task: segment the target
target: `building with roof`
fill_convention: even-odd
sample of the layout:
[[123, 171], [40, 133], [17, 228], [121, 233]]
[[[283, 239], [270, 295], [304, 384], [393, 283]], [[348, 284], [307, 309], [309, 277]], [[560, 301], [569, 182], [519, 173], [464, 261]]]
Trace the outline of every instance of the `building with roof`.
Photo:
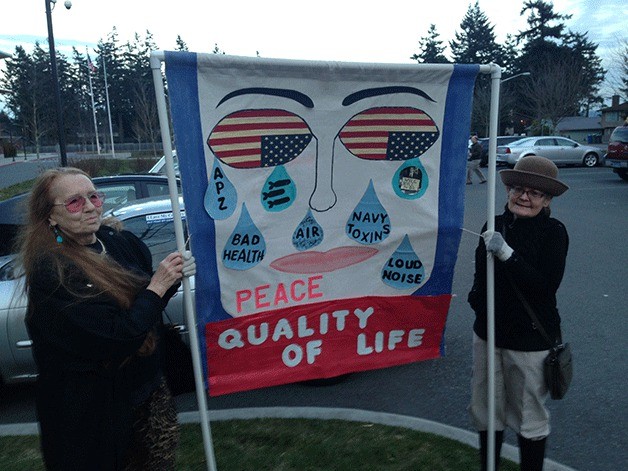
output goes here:
[[557, 134], [566, 137], [583, 144], [592, 143], [600, 143], [602, 139], [602, 130], [601, 117], [586, 117], [576, 116], [574, 117], [567, 117], [561, 118], [556, 127]]
[[620, 103], [620, 96], [615, 94], [612, 98], [612, 103], [610, 107], [604, 108], [601, 109], [602, 116], [601, 117], [601, 122], [603, 133], [602, 142], [608, 143], [611, 134], [615, 127], [624, 125], [628, 117], [628, 102]]

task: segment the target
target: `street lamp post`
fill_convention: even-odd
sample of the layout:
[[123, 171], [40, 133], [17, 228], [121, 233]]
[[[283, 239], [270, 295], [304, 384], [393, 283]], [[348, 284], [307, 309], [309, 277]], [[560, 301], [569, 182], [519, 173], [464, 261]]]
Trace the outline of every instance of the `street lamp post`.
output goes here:
[[[510, 77], [500, 80], [500, 85], [510, 80], [523, 76], [529, 76], [532, 74], [529, 72], [523, 72], [514, 75]], [[501, 119], [501, 114], [502, 113], [498, 112], [498, 127], [497, 129], [498, 135], [501, 135], [501, 130], [500, 123]], [[502, 90], [500, 86], [500, 95]], [[501, 99], [500, 102], [501, 104]]]
[[[57, 120], [57, 126], [58, 138], [61, 162], [62, 167], [67, 166], [67, 160], [64, 123], [63, 117], [61, 97], [58, 75], [52, 21], [51, 12], [52, 10], [50, 4], [56, 4], [56, 0], [44, 0], [45, 2], [48, 32], [48, 39], [50, 55], [52, 78], [51, 78], [55, 96]], [[71, 2], [66, 0], [65, 5], [66, 9], [71, 9]]]
[[529, 76], [532, 74], [529, 72], [523, 72], [513, 76], [500, 80], [500, 84], [501, 82], [502, 84], [508, 81], [521, 76]]

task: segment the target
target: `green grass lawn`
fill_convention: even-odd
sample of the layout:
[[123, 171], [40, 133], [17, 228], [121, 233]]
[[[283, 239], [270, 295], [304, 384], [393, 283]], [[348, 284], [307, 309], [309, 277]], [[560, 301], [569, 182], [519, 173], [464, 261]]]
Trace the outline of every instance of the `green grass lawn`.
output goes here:
[[[401, 428], [376, 424], [335, 420], [289, 419], [250, 419], [212, 422], [211, 427], [217, 467], [218, 471], [331, 471], [470, 471], [479, 469], [477, 450], [453, 440], [435, 435]], [[0, 469], [4, 471], [35, 471], [44, 469], [40, 456], [38, 436], [13, 437], [0, 437]], [[177, 459], [177, 470], [192, 471], [206, 469], [200, 425], [182, 425], [182, 433]], [[501, 471], [516, 471], [519, 467], [514, 463], [502, 459]]]

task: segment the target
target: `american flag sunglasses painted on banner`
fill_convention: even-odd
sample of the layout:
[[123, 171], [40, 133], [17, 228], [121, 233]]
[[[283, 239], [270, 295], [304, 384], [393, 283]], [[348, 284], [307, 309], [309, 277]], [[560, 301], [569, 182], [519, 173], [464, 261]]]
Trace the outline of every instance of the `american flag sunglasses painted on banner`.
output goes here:
[[[213, 129], [207, 141], [210, 148], [220, 161], [234, 168], [249, 168], [272, 167], [290, 162], [300, 155], [313, 138], [313, 133], [305, 121], [296, 114], [284, 110], [270, 109], [238, 111], [226, 116]], [[420, 156], [432, 146], [439, 136], [438, 128], [429, 115], [419, 109], [408, 107], [384, 107], [366, 110], [352, 117], [343, 127], [338, 136], [347, 150], [360, 159], [371, 160], [407, 160]]]

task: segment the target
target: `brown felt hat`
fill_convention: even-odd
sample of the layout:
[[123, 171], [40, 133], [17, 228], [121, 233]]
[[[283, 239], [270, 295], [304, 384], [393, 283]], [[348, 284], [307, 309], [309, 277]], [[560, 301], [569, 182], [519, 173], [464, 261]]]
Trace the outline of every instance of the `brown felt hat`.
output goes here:
[[559, 196], [569, 189], [567, 185], [557, 179], [558, 173], [558, 168], [554, 163], [545, 157], [537, 156], [528, 156], [519, 159], [514, 168], [500, 171], [499, 173], [504, 184], [508, 186], [519, 186], [531, 188], [541, 191], [552, 196]]

